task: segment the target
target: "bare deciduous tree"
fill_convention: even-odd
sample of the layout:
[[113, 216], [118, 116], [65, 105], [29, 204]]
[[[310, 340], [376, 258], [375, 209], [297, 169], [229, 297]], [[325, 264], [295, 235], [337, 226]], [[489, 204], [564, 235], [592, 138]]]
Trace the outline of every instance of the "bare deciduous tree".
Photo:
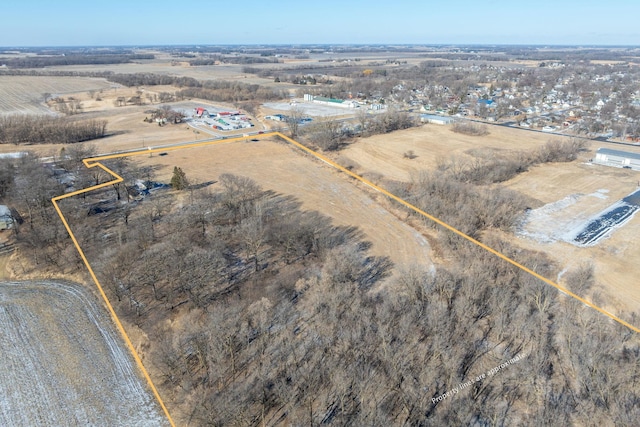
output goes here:
[[297, 138], [299, 131], [301, 121], [304, 117], [304, 111], [299, 105], [293, 105], [288, 112], [286, 121], [291, 138]]

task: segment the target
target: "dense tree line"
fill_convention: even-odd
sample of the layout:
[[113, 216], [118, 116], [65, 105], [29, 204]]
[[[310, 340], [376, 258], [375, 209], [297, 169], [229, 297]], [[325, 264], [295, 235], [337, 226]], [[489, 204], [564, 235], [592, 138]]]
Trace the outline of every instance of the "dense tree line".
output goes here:
[[107, 71], [93, 71], [95, 72], [81, 71], [55, 70], [25, 69], [19, 69], [1, 68], [0, 66], [0, 75], [9, 76], [42, 76], [71, 77], [92, 77], [105, 78], [113, 74], [113, 72]]
[[284, 99], [288, 97], [286, 91], [276, 90], [261, 85], [226, 81], [209, 81], [200, 87], [191, 87], [179, 90], [176, 95], [183, 98], [198, 98], [212, 101], [223, 102], [262, 101], [270, 101]]
[[35, 70], [0, 70], [0, 75], [29, 75], [42, 76], [46, 75], [63, 76], [103, 77], [109, 81], [129, 87], [162, 85], [175, 86], [183, 89], [176, 92], [175, 96], [179, 99], [192, 97], [221, 102], [268, 101], [288, 98], [288, 92], [281, 90], [275, 90], [259, 85], [217, 80], [208, 80], [202, 81], [189, 77], [181, 77], [147, 73], [115, 74], [111, 72], [97, 72], [93, 73], [56, 71], [39, 72]]
[[389, 109], [382, 114], [372, 115], [368, 115], [366, 111], [362, 110], [358, 112], [357, 119], [361, 127], [359, 132], [363, 136], [369, 136], [377, 134], [383, 134], [412, 127], [417, 126], [418, 122], [414, 116], [404, 111], [397, 111], [393, 109]]
[[579, 49], [569, 49], [557, 51], [549, 51], [542, 49], [521, 47], [523, 48], [513, 48], [508, 52], [511, 57], [517, 60], [525, 60], [575, 62], [604, 61], [625, 61], [633, 58], [637, 58], [637, 52], [632, 48], [618, 50], [612, 49], [595, 48]]
[[348, 140], [356, 135], [365, 136], [388, 133], [398, 130], [406, 129], [418, 125], [418, 121], [411, 115], [403, 111], [389, 110], [381, 114], [371, 115], [363, 108], [359, 110], [356, 115], [357, 122], [355, 126], [343, 122], [330, 117], [320, 118], [301, 128], [300, 122], [305, 116], [303, 109], [294, 107], [288, 112], [287, 123], [290, 135], [294, 138], [301, 136], [304, 143], [309, 143], [325, 151], [337, 150], [343, 147]]
[[512, 152], [507, 154], [493, 155], [486, 157], [480, 157], [467, 161], [454, 158], [438, 161], [437, 171], [446, 175], [448, 179], [478, 185], [504, 182], [527, 170], [531, 167], [538, 164], [556, 162], [570, 162], [576, 159], [578, 155], [585, 148], [585, 141], [578, 138], [551, 140], [537, 149], [528, 151], [524, 150]]
[[490, 229], [511, 230], [517, 223], [527, 207], [534, 202], [516, 191], [505, 188], [497, 187], [479, 187], [473, 184], [459, 181], [450, 173], [424, 171], [415, 174], [411, 183], [395, 183], [393, 190], [420, 208], [434, 216], [443, 220], [466, 234], [477, 238], [484, 231]]
[[63, 55], [78, 55], [82, 54], [87, 55], [126, 55], [133, 54], [135, 50], [125, 47], [88, 47], [83, 47], [16, 47], [5, 53], [11, 52], [15, 55], [15, 51], [25, 54], [30, 53], [40, 56]]
[[107, 122], [103, 120], [74, 120], [64, 117], [60, 117], [25, 115], [0, 116], [0, 143], [7, 144], [77, 143], [105, 137]]
[[[171, 52], [196, 56], [201, 55], [217, 54], [222, 55], [239, 55], [237, 54], [248, 55], [274, 56], [277, 54], [299, 55], [308, 52], [307, 47], [292, 46], [280, 45], [276, 47], [274, 46], [255, 47], [249, 46], [234, 46], [223, 45], [219, 46], [172, 46], [169, 48], [159, 48], [162, 50], [167, 50]], [[321, 53], [321, 51], [314, 53]]]
[[33, 56], [3, 59], [3, 64], [10, 68], [42, 68], [52, 66], [83, 65], [93, 65], [114, 64], [129, 63], [140, 60], [150, 60], [156, 57], [152, 54], [111, 54], [107, 55], [95, 54], [66, 54], [68, 55], [48, 56]]
[[201, 81], [188, 77], [180, 77], [161, 75], [149, 73], [137, 73], [133, 74], [114, 74], [107, 77], [108, 80], [128, 87], [146, 85], [170, 85], [183, 88], [175, 94], [180, 98], [199, 98], [213, 101], [224, 102], [257, 101], [264, 101], [287, 98], [287, 94], [283, 91], [276, 90], [255, 84], [250, 84], [220, 80], [211, 80]]
[[[318, 147], [325, 151], [329, 151], [339, 149], [348, 137], [350, 132], [345, 128], [343, 123], [331, 118], [320, 118], [304, 128], [302, 134], [305, 138]], [[299, 120], [296, 116], [291, 118], [295, 120]], [[291, 124], [289, 124], [289, 128], [291, 129]]]
[[128, 87], [162, 85], [167, 85], [181, 87], [198, 87], [202, 85], [198, 80], [190, 77], [182, 77], [158, 74], [150, 73], [120, 73], [116, 74], [110, 74], [106, 79], [112, 82], [121, 84]]
[[427, 53], [420, 55], [429, 58], [441, 58], [446, 60], [467, 61], [505, 61], [505, 56], [500, 54], [481, 52], [470, 53], [466, 52], [441, 52], [439, 53]]
[[106, 128], [107, 122], [103, 120], [90, 120], [78, 121], [65, 118], [53, 118], [50, 116], [23, 116], [13, 115], [0, 118], [0, 143], [27, 144], [56, 143], [74, 143], [88, 141], [106, 136]]
[[481, 124], [470, 122], [456, 122], [451, 126], [451, 130], [454, 132], [463, 134], [471, 136], [483, 136], [489, 134], [487, 126]]
[[550, 162], [567, 162], [575, 160], [577, 155], [584, 148], [584, 141], [576, 139], [568, 140], [553, 140], [536, 150], [517, 152], [504, 156], [491, 156], [487, 158], [478, 158], [468, 162], [456, 158], [440, 161], [435, 171], [421, 171], [413, 174], [411, 182], [407, 183], [394, 182], [389, 184], [393, 192], [412, 202], [418, 207], [469, 235], [477, 239], [487, 230], [496, 229], [510, 232], [519, 222], [526, 209], [531, 208], [535, 201], [524, 196], [520, 193], [503, 187], [487, 185], [506, 181], [536, 164]]
[[282, 61], [275, 57], [255, 56], [245, 56], [247, 55], [237, 56], [210, 55], [188, 61], [191, 66], [197, 66], [214, 65], [217, 63], [240, 64], [255, 64], [278, 63]]

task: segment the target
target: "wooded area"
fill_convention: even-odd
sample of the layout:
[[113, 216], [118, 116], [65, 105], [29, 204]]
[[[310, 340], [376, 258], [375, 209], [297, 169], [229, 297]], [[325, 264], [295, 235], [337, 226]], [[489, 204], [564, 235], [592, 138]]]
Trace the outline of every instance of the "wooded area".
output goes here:
[[107, 120], [75, 120], [65, 117], [38, 116], [32, 115], [10, 115], [8, 116], [0, 116], [0, 144], [29, 144], [60, 143], [65, 144], [82, 142], [104, 137], [106, 133]]
[[520, 150], [503, 154], [498, 154], [485, 158], [477, 157], [470, 161], [462, 160], [454, 157], [440, 160], [436, 170], [438, 174], [444, 173], [450, 180], [479, 185], [505, 182], [535, 165], [544, 163], [561, 162], [570, 162], [576, 159], [579, 153], [585, 149], [585, 141], [577, 138], [565, 139], [567, 140], [554, 139], [534, 150]]
[[[259, 184], [241, 176], [223, 175], [213, 185], [193, 185], [180, 191], [162, 189], [136, 202], [130, 190], [137, 179], [153, 181], [153, 169], [140, 169], [124, 158], [106, 164], [126, 179], [124, 183], [87, 195], [64, 200], [61, 206], [122, 318], [140, 327], [149, 338], [146, 360], [157, 374], [162, 394], [179, 424], [208, 425], [270, 425], [291, 423], [345, 425], [584, 425], [603, 424], [632, 425], [640, 416], [640, 344], [636, 335], [489, 253], [443, 230], [432, 232], [442, 260], [432, 272], [418, 265], [404, 270], [398, 282], [382, 289], [376, 285], [394, 268], [387, 259], [370, 256], [357, 228], [335, 226], [321, 214], [303, 211], [295, 199], [260, 188]], [[487, 190], [437, 174], [424, 173], [406, 188], [418, 203], [546, 277], [556, 277], [559, 268], [544, 254], [518, 248], [485, 232], [493, 228], [508, 230], [527, 203], [517, 193], [499, 189]], [[72, 273], [84, 270], [50, 204], [49, 197], [64, 192], [51, 170], [43, 167], [31, 155], [18, 160], [1, 160], [6, 201], [13, 204], [25, 220], [15, 231], [25, 257], [40, 269], [51, 267]], [[76, 170], [87, 182], [98, 183], [108, 179], [95, 170], [81, 171], [78, 159], [87, 153], [65, 153], [65, 170]], [[593, 286], [592, 271], [586, 266], [566, 273], [565, 280], [571, 289]], [[446, 398], [438, 397], [471, 380], [473, 384]], [[513, 364], [487, 375], [513, 357], [522, 357]]]

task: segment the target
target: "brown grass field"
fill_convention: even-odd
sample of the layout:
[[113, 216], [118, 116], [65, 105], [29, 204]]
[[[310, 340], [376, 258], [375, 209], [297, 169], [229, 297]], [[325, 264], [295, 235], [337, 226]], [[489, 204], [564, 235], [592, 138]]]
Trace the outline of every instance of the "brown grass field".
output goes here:
[[[447, 126], [429, 125], [421, 127], [358, 140], [335, 157], [357, 164], [355, 170], [359, 173], [378, 172], [388, 179], [408, 181], [412, 172], [420, 170], [433, 170], [440, 160], [453, 156], [470, 159], [475, 156], [482, 157], [510, 150], [532, 150], [550, 140], [552, 135], [496, 126], [489, 126], [489, 135], [478, 137], [454, 133]], [[618, 146], [613, 144], [590, 142], [578, 160], [570, 163], [555, 163], [536, 166], [503, 184], [539, 201], [538, 207], [574, 195], [582, 196], [577, 203], [561, 211], [560, 215], [576, 220], [586, 220], [637, 189], [640, 182], [640, 174], [633, 171], [588, 164], [598, 147], [604, 146], [610, 148], [635, 152], [640, 152], [636, 147]], [[640, 274], [640, 265], [634, 261], [640, 254], [640, 243], [636, 238], [640, 229], [640, 215], [636, 215], [631, 221], [592, 247], [578, 247], [563, 241], [544, 243], [525, 237], [517, 237], [517, 243], [521, 246], [545, 252], [560, 264], [560, 269], [573, 268], [585, 263], [593, 263], [595, 270], [597, 285], [593, 291], [604, 296], [604, 308], [619, 314], [631, 311], [640, 312], [640, 288], [637, 284], [637, 278]], [[412, 149], [418, 157], [411, 160], [403, 158], [403, 153]], [[605, 197], [587, 197], [603, 189]]]
[[[424, 237], [383, 208], [345, 176], [281, 143], [263, 140], [257, 143], [240, 142], [209, 147], [174, 151], [163, 157], [141, 158], [142, 163], [166, 166], [156, 178], [169, 182], [174, 165], [182, 167], [191, 180], [202, 182], [214, 180], [222, 173], [232, 173], [247, 176], [255, 180], [265, 189], [296, 197], [302, 204], [303, 209], [316, 210], [332, 218], [337, 225], [356, 226], [363, 231], [365, 239], [373, 244], [371, 251], [375, 255], [390, 256], [398, 270], [414, 264], [430, 265], [430, 247]], [[104, 119], [108, 121], [107, 129], [110, 136], [90, 143], [100, 153], [193, 142], [214, 136], [203, 132], [195, 133], [193, 128], [185, 124], [159, 126], [144, 122], [145, 111], [157, 107], [153, 105], [114, 107], [114, 100], [120, 96], [134, 96], [136, 88], [125, 88], [119, 87], [102, 90], [99, 102], [85, 92], [73, 95], [82, 102], [84, 112], [80, 117]], [[44, 144], [35, 146], [0, 145], [0, 152], [10, 152], [32, 150], [43, 156], [56, 156], [63, 146], [59, 144]], [[171, 91], [172, 87], [154, 87], [152, 92]], [[176, 108], [192, 102], [172, 103]], [[222, 107], [232, 106], [215, 104]]]
[[[357, 226], [364, 234], [364, 240], [372, 243], [371, 251], [372, 255], [389, 256], [396, 266], [396, 272], [417, 264], [427, 267], [431, 265], [430, 246], [424, 237], [379, 205], [349, 178], [330, 167], [299, 152], [286, 144], [264, 139], [258, 142], [238, 142], [172, 151], [165, 156], [141, 157], [138, 161], [153, 165], [164, 165], [156, 177], [165, 182], [170, 180], [174, 166], [181, 167], [193, 182], [206, 182], [217, 179], [220, 174], [231, 173], [252, 178], [266, 190], [271, 190], [286, 196], [293, 196], [301, 203], [304, 210], [314, 210], [331, 217], [336, 225]], [[215, 189], [215, 184], [210, 188]]]
[[[169, 180], [173, 166], [181, 166], [193, 180], [208, 181], [225, 172], [250, 176], [265, 188], [299, 198], [305, 209], [314, 209], [331, 216], [337, 224], [359, 226], [373, 245], [373, 252], [378, 255], [390, 255], [398, 266], [403, 267], [429, 258], [429, 247], [422, 236], [391, 214], [379, 203], [354, 186], [349, 179], [285, 146], [274, 142], [262, 141], [258, 143], [240, 143], [174, 152], [165, 157], [155, 157], [144, 162], [160, 162], [166, 166], [161, 179]], [[417, 128], [359, 139], [334, 156], [338, 163], [355, 164], [354, 171], [361, 174], [374, 173], [393, 180], [408, 181], [414, 171], [433, 169], [442, 161], [455, 156], [462, 159], [490, 156], [515, 150], [532, 150], [552, 139], [553, 135], [491, 125], [487, 136], [468, 136], [452, 132], [447, 126], [427, 125]], [[110, 136], [92, 143], [100, 153], [197, 141], [210, 137], [202, 132], [197, 134], [186, 124], [160, 126], [142, 122], [146, 111], [155, 105], [115, 107], [114, 100], [120, 96], [134, 96], [136, 88], [102, 87], [100, 102], [85, 92], [109, 83], [103, 80], [55, 78], [52, 83], [58, 86], [46, 86], [48, 78], [34, 77], [20, 77], [15, 80], [34, 87], [34, 96], [42, 92], [60, 93], [67, 92], [82, 101], [84, 113], [79, 117], [107, 119]], [[635, 172], [585, 164], [598, 146], [608, 145], [592, 143], [579, 160], [568, 164], [549, 164], [535, 167], [504, 184], [539, 201], [533, 208], [558, 201], [568, 196], [590, 194], [599, 190], [606, 190], [606, 198], [587, 197], [562, 212], [564, 216], [586, 219], [633, 191], [640, 180]], [[601, 293], [608, 295], [607, 300], [614, 311], [640, 310], [640, 288], [635, 286], [634, 278], [640, 271], [630, 260], [640, 253], [640, 247], [631, 236], [640, 228], [640, 219], [636, 217], [592, 248], [580, 248], [561, 241], [542, 243], [522, 236], [518, 240], [521, 245], [545, 251], [564, 267], [572, 267], [589, 260], [594, 264]], [[61, 147], [54, 145], [20, 147], [0, 145], [0, 152], [33, 150], [44, 156], [58, 155]], [[129, 67], [128, 72], [141, 71], [140, 67], [164, 69], [168, 65], [160, 62], [149, 64], [127, 64], [111, 67]], [[184, 74], [204, 72], [200, 67], [183, 67]], [[226, 72], [216, 65], [216, 71], [231, 74], [240, 70], [229, 66]], [[404, 152], [413, 151], [417, 157], [413, 159], [404, 158]], [[171, 91], [170, 87], [154, 87], [152, 92]], [[614, 148], [633, 151], [638, 149], [610, 145]], [[0, 90], [9, 87], [0, 80]], [[176, 72], [182, 66], [173, 66]], [[194, 156], [190, 152], [202, 152]]]
[[[381, 173], [386, 179], [409, 181], [411, 172], [427, 169], [434, 169], [440, 160], [447, 160], [453, 156], [469, 160], [474, 157], [490, 156], [496, 153], [532, 149], [549, 141], [550, 135], [532, 132], [524, 133], [509, 128], [489, 126], [490, 134], [485, 136], [469, 136], [451, 131], [449, 127], [438, 125], [426, 125], [419, 127], [395, 132], [391, 134], [378, 135], [358, 140], [339, 154], [359, 165], [362, 171]], [[412, 149], [417, 157], [413, 159], [405, 159], [402, 154]]]

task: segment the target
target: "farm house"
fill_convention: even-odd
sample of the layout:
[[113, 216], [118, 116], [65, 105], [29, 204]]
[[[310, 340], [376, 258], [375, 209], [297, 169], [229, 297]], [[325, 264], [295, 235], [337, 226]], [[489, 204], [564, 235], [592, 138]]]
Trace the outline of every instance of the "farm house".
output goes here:
[[594, 158], [593, 163], [609, 166], [624, 168], [628, 168], [636, 170], [640, 170], [640, 154], [604, 148], [599, 148], [596, 153], [595, 160]]

